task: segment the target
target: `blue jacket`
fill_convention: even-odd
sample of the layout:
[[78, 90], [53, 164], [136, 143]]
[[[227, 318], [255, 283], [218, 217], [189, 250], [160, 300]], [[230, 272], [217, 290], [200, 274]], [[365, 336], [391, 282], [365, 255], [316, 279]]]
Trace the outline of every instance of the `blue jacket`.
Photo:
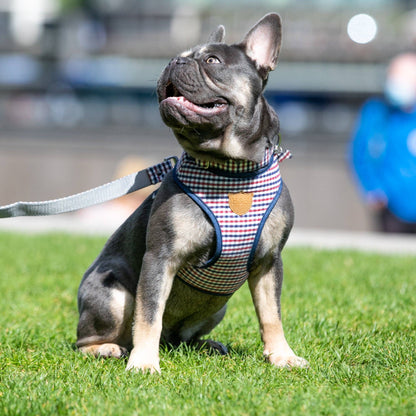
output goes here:
[[408, 222], [416, 222], [416, 106], [413, 112], [407, 113], [388, 105], [380, 99], [371, 99], [363, 105], [352, 142], [350, 156], [354, 171], [361, 186], [364, 195], [373, 194], [386, 199], [389, 210], [402, 220]]

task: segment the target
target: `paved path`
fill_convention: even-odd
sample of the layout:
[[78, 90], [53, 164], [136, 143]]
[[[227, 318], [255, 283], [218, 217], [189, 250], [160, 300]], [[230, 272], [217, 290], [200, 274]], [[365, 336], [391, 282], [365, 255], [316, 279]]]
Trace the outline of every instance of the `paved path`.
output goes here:
[[331, 230], [296, 229], [295, 227], [289, 238], [288, 245], [293, 246], [310, 246], [316, 248], [335, 250], [340, 249], [351, 249], [369, 252], [403, 254], [407, 255], [412, 254], [416, 255], [416, 236], [409, 235], [389, 234], [380, 233], [339, 231]]
[[[351, 249], [370, 252], [402, 254], [416, 254], [416, 236], [408, 235], [397, 235], [377, 233], [325, 230], [299, 229], [295, 228], [290, 235], [288, 246], [294, 247], [305, 246], [334, 250], [339, 249]], [[22, 218], [0, 219], [0, 231], [8, 231], [28, 233], [65, 232], [77, 234], [108, 236], [117, 228], [121, 221], [119, 216], [116, 218], [95, 212], [94, 215], [85, 215], [76, 214], [45, 217], [28, 217]]]

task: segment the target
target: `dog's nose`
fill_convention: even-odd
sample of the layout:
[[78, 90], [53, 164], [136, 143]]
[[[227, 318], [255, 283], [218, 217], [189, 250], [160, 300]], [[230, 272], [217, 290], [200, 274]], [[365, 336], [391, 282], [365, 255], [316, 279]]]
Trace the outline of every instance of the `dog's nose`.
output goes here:
[[182, 57], [180, 56], [176, 58], [175, 57], [172, 61], [172, 64], [181, 65], [187, 64], [190, 60], [190, 59], [186, 57]]

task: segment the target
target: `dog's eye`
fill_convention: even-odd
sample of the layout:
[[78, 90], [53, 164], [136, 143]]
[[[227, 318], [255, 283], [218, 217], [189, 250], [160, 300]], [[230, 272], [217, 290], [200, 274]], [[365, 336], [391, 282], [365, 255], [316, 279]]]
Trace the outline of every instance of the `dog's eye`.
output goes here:
[[206, 63], [211, 64], [216, 64], [220, 63], [220, 60], [215, 56], [210, 56], [206, 59]]

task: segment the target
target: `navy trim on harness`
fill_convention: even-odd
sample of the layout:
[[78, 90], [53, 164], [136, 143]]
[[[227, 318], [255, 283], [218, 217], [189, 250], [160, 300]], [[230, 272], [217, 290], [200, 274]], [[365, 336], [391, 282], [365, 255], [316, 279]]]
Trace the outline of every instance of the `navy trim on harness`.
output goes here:
[[[214, 255], [203, 265], [199, 268], [207, 268], [216, 262], [220, 256], [222, 251], [222, 233], [217, 219], [213, 213], [206, 204], [179, 179], [177, 175], [178, 164], [177, 163], [173, 171], [173, 176], [176, 183], [207, 215], [214, 226], [216, 238], [216, 249]], [[208, 171], [220, 176], [234, 178], [254, 178], [260, 175], [269, 169], [275, 161], [275, 157], [273, 154], [267, 165], [253, 171], [247, 172], [235, 173], [219, 169], [220, 168], [208, 168]], [[247, 263], [247, 270], [249, 271], [264, 225], [270, 213], [278, 201], [281, 191], [281, 187], [280, 185], [278, 192], [266, 211], [259, 225]]]
[[269, 206], [264, 215], [258, 227], [254, 241], [252, 247], [248, 260], [247, 265], [247, 269], [250, 273], [250, 270], [255, 254], [260, 238], [262, 232], [265, 224], [271, 212], [275, 206], [281, 194], [283, 185], [283, 184], [282, 180], [281, 183], [277, 193], [276, 193], [275, 197]]
[[215, 252], [212, 258], [207, 261], [201, 268], [205, 268], [208, 267], [216, 262], [220, 256], [222, 251], [222, 235], [220, 227], [218, 221], [215, 216], [206, 204], [194, 193], [184, 184], [180, 180], [177, 176], [178, 163], [173, 171], [173, 177], [176, 183], [196, 204], [206, 213], [213, 225], [215, 230], [216, 240], [216, 247]]
[[[235, 171], [230, 171], [208, 163], [199, 162], [187, 154], [183, 155], [184, 165], [180, 161], [173, 171], [174, 181], [184, 193], [192, 199], [208, 217], [214, 228], [216, 242], [215, 253], [203, 266], [192, 266], [186, 267], [178, 272], [178, 278], [187, 285], [202, 292], [214, 295], [229, 296], [242, 285], [249, 275], [265, 224], [280, 197], [282, 189], [282, 181], [279, 170], [280, 154], [272, 153], [267, 158], [267, 164], [253, 169], [253, 165], [240, 166], [240, 171], [233, 166], [229, 167]], [[238, 188], [239, 178], [248, 186], [259, 189], [259, 193], [255, 204], [263, 204], [263, 209], [259, 210], [260, 205], [254, 205], [257, 207], [249, 221], [255, 221], [257, 225], [247, 235], [250, 239], [245, 238], [243, 222], [223, 218], [227, 189]], [[230, 234], [233, 227], [240, 227], [241, 232], [237, 234], [235, 246], [233, 242], [234, 234]], [[217, 195], [218, 190], [218, 200], [204, 199], [207, 194]], [[240, 247], [245, 251], [243, 259], [235, 250]], [[267, 187], [266, 183], [275, 188], [272, 196], [271, 189]], [[223, 225], [227, 227], [224, 236], [222, 230]], [[230, 188], [222, 186], [230, 183]], [[233, 274], [234, 261], [236, 269]], [[223, 249], [227, 252], [223, 257]], [[224, 247], [225, 235], [227, 239]], [[220, 180], [219, 175], [225, 179]], [[273, 173], [269, 174], [271, 168]], [[275, 175], [278, 180], [274, 180]], [[201, 269], [206, 269], [205, 273]], [[267, 204], [263, 203], [267, 200]]]

